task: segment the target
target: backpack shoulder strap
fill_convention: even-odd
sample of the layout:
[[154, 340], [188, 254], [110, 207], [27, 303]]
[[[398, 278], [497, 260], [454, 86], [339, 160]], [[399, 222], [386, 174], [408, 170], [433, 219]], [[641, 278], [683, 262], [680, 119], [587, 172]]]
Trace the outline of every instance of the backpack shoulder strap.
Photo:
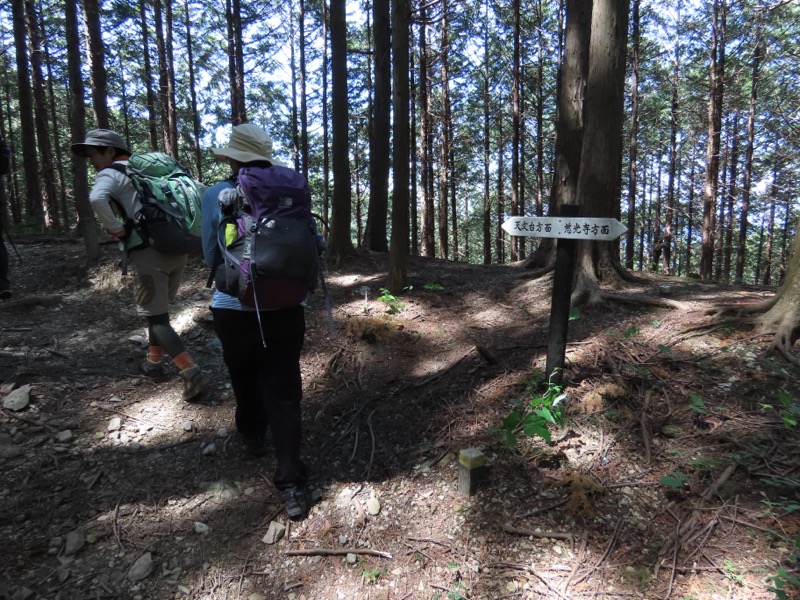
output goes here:
[[109, 165], [109, 166], [102, 170], [109, 169], [128, 175], [127, 174], [127, 166], [118, 162], [114, 162]]

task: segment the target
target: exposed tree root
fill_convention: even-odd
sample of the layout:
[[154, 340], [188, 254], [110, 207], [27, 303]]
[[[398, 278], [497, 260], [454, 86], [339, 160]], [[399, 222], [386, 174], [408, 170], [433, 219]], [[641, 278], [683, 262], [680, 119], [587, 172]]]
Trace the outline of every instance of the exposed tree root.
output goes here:
[[643, 295], [631, 295], [608, 293], [603, 293], [604, 300], [618, 302], [675, 309], [678, 310], [689, 310], [688, 305], [674, 300]]
[[769, 311], [778, 301], [777, 295], [766, 301], [752, 304], [743, 304], [721, 305], [713, 307], [707, 310], [706, 314], [720, 319], [724, 318], [729, 319], [737, 319], [756, 314], [765, 313]]
[[722, 324], [734, 327], [749, 327], [754, 329], [757, 334], [773, 335], [772, 340], [766, 351], [768, 355], [779, 355], [794, 365], [800, 366], [800, 359], [792, 355], [791, 350], [800, 333], [800, 322], [798, 322], [797, 309], [789, 295], [779, 293], [770, 299], [756, 304], [734, 305], [722, 305], [710, 309], [705, 313], [713, 318], [709, 326]]
[[543, 267], [535, 270], [531, 272], [525, 270], [516, 277], [520, 279], [531, 280], [535, 280], [540, 278], [554, 271], [555, 267], [555, 263], [551, 262]]

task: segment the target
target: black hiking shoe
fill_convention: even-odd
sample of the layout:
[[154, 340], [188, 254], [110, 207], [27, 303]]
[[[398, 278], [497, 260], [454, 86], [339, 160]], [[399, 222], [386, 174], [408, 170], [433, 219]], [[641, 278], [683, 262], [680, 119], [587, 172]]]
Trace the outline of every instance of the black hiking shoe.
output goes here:
[[184, 380], [184, 389], [182, 395], [182, 399], [187, 402], [197, 399], [206, 392], [210, 384], [209, 380], [197, 366], [196, 366], [181, 371], [181, 376]]
[[314, 503], [312, 496], [305, 486], [300, 486], [295, 485], [279, 490], [282, 501], [283, 501], [288, 515], [292, 520], [297, 521], [304, 519], [308, 514], [310, 508]]

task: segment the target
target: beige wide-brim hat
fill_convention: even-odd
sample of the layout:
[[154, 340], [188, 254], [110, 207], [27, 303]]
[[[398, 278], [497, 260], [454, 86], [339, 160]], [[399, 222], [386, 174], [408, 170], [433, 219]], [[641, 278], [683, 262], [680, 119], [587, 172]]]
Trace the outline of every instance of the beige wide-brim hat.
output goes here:
[[120, 134], [108, 129], [94, 129], [87, 133], [84, 142], [72, 144], [71, 148], [74, 154], [83, 157], [87, 157], [87, 149], [90, 147], [112, 147], [126, 152], [131, 153], [125, 141]]
[[216, 158], [229, 158], [241, 163], [247, 163], [259, 161], [267, 161], [275, 165], [284, 166], [284, 164], [272, 157], [272, 139], [266, 131], [254, 124], [244, 123], [233, 127], [229, 142], [227, 147], [215, 148], [210, 149]]

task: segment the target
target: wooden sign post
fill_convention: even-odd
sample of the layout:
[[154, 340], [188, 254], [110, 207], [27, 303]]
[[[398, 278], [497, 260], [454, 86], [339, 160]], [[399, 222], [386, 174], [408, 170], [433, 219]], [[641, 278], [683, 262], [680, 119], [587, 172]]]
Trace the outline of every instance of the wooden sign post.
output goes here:
[[580, 205], [562, 205], [560, 217], [512, 217], [501, 224], [504, 230], [514, 236], [558, 238], [555, 263], [546, 363], [546, 376], [549, 381], [557, 385], [561, 383], [565, 354], [577, 240], [602, 240], [609, 241], [617, 238], [627, 231], [626, 227], [614, 218], [587, 218], [578, 216], [580, 209]]

